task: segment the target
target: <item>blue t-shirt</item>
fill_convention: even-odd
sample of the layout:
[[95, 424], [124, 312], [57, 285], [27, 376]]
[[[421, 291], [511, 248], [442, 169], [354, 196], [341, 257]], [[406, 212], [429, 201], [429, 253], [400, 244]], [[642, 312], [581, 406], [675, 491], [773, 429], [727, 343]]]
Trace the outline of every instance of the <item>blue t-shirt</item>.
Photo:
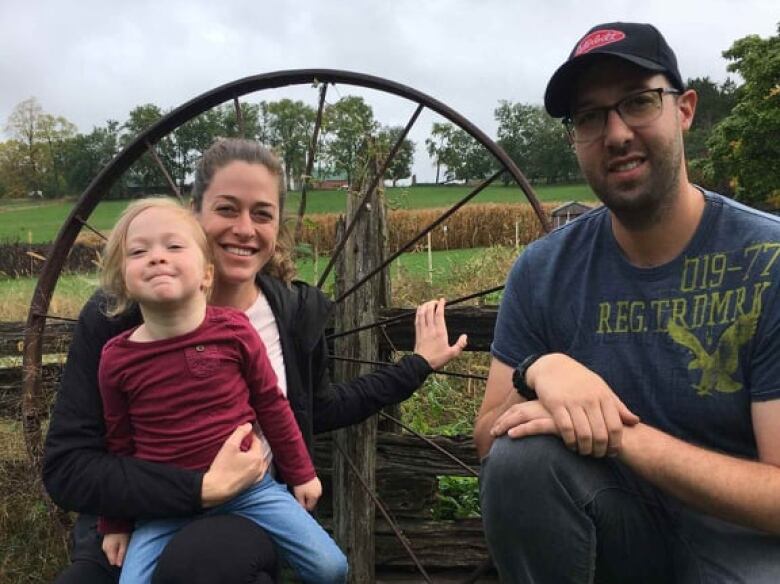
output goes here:
[[677, 259], [656, 268], [637, 268], [627, 261], [613, 236], [609, 212], [602, 206], [528, 246], [511, 269], [497, 321], [491, 354], [513, 368], [530, 353], [563, 352], [599, 374], [641, 420], [683, 440], [738, 456], [757, 458], [750, 411], [751, 402], [780, 399], [780, 218], [765, 214], [713, 193], [705, 192], [705, 210], [694, 237]]

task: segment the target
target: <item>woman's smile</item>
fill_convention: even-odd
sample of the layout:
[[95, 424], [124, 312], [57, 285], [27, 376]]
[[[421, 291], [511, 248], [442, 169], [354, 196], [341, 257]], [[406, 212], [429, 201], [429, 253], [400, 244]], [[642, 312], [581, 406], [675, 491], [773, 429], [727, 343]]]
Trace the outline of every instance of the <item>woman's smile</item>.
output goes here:
[[227, 292], [231, 297], [238, 293], [250, 301], [256, 296], [255, 277], [264, 268], [275, 252], [279, 225], [279, 178], [261, 164], [233, 161], [216, 171], [204, 194], [198, 218], [211, 243], [215, 258], [216, 272], [214, 295], [218, 296]]

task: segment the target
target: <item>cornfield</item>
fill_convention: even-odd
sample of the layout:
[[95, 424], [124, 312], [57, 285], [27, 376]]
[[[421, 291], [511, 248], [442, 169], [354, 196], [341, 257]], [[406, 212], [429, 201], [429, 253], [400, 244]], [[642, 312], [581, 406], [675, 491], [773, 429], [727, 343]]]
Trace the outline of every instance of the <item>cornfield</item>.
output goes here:
[[[542, 235], [542, 227], [529, 204], [482, 204], [465, 206], [431, 232], [431, 246], [433, 250], [441, 250], [501, 246], [519, 246], [527, 244]], [[389, 251], [393, 253], [413, 239], [425, 228], [441, 216], [445, 209], [418, 209], [414, 210], [392, 210], [388, 212]], [[301, 242], [310, 245], [320, 254], [327, 254], [336, 247], [335, 227], [339, 214], [319, 214], [306, 219]], [[424, 237], [416, 245], [419, 250], [428, 244]], [[545, 212], [549, 214], [554, 205], [544, 205]]]

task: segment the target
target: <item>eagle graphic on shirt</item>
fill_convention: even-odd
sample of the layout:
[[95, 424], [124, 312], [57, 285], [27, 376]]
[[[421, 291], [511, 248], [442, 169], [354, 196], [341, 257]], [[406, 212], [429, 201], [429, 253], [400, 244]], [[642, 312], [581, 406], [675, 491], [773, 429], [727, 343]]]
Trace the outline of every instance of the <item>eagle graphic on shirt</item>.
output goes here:
[[698, 338], [677, 319], [669, 321], [667, 329], [670, 337], [677, 343], [685, 347], [694, 355], [688, 366], [689, 370], [700, 369], [702, 373], [699, 383], [692, 386], [697, 390], [697, 394], [701, 396], [711, 395], [713, 391], [724, 393], [733, 393], [742, 389], [742, 384], [732, 378], [738, 367], [739, 350], [756, 334], [758, 319], [758, 312], [754, 310], [749, 313], [740, 315], [721, 335], [713, 352], [709, 353], [702, 345]]

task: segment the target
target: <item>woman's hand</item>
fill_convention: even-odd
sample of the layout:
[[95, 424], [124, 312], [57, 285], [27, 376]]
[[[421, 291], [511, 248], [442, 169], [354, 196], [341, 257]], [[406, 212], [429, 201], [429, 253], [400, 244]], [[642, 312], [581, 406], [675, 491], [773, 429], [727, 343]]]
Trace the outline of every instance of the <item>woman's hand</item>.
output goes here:
[[415, 347], [414, 352], [426, 359], [432, 369], [438, 369], [462, 353], [467, 344], [467, 335], [462, 333], [454, 345], [449, 345], [445, 316], [445, 300], [442, 298], [437, 301], [430, 301], [418, 306], [415, 322]]
[[203, 477], [201, 493], [202, 506], [206, 508], [215, 506], [230, 499], [264, 477], [269, 464], [270, 449], [263, 448], [263, 442], [254, 434], [252, 424], [247, 423], [240, 426], [229, 436], [220, 449]]
[[120, 567], [123, 565], [130, 537], [130, 533], [110, 533], [103, 536], [102, 548], [107, 558], [110, 565]]
[[293, 487], [293, 492], [296, 499], [307, 511], [313, 511], [322, 493], [322, 487], [319, 478], [315, 476], [314, 478], [307, 482]]

